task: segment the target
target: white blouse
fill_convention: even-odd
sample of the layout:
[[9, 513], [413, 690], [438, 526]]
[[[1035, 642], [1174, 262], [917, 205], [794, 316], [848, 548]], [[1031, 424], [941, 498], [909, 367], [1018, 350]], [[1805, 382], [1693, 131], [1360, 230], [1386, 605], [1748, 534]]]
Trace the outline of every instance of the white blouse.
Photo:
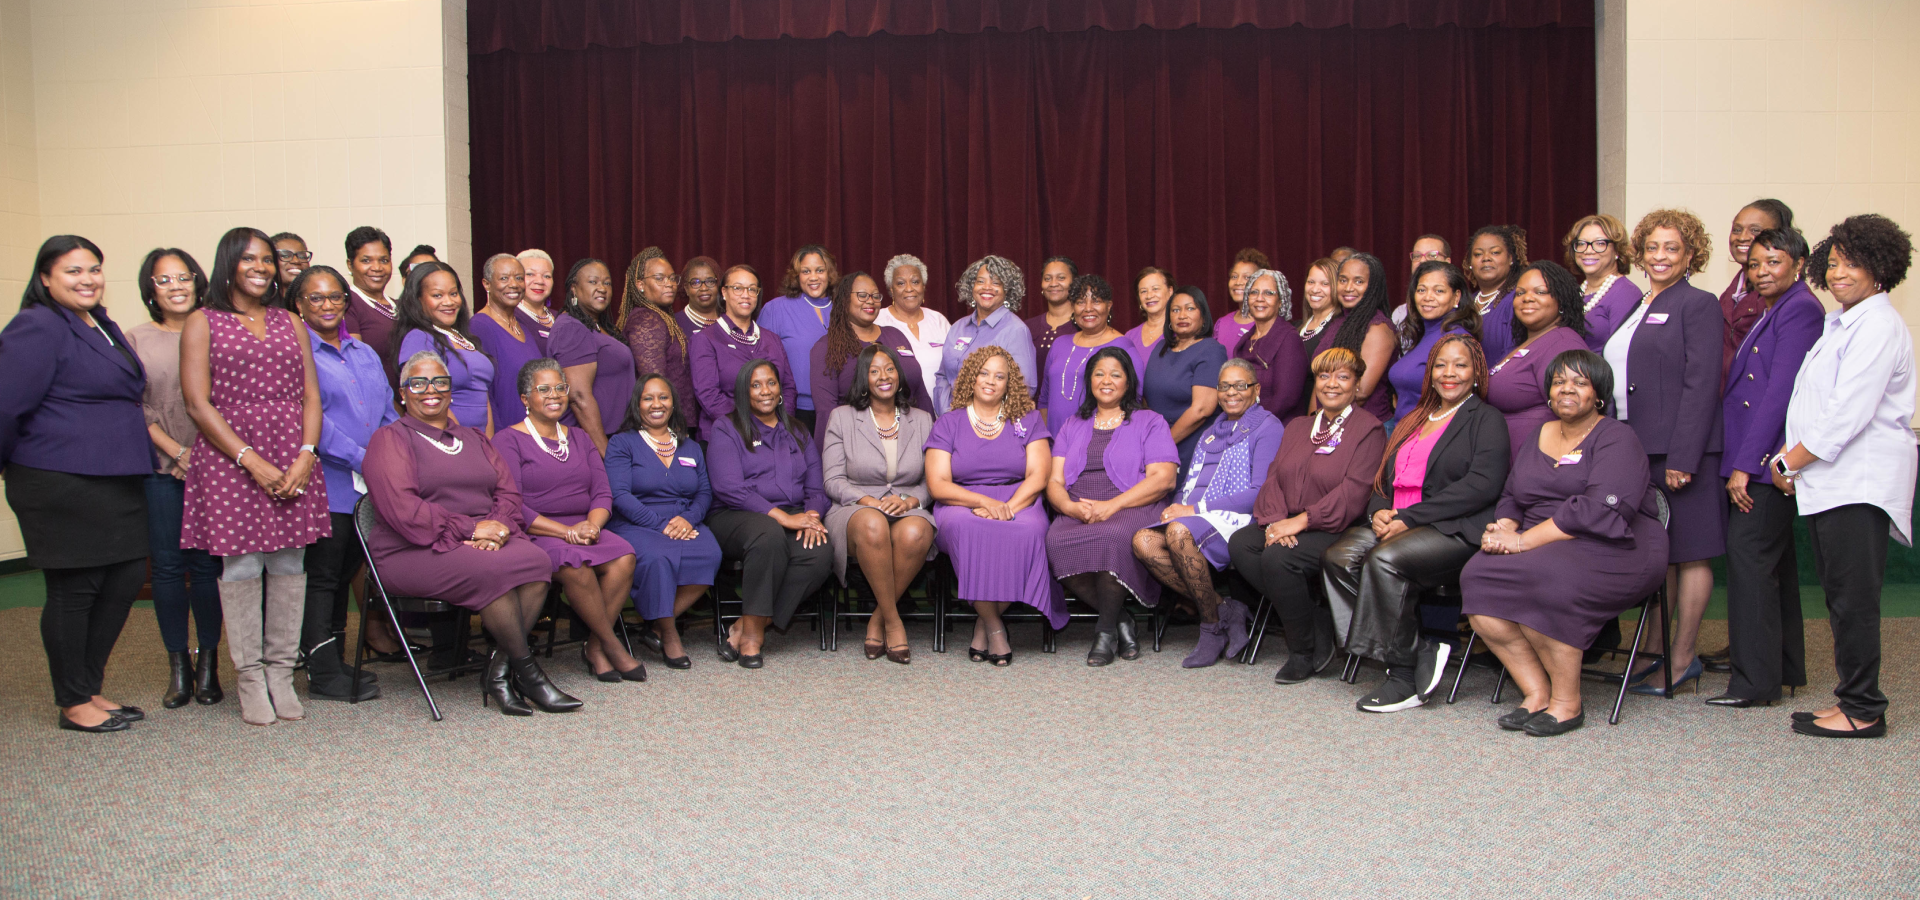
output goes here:
[[918, 333], [906, 323], [894, 316], [891, 305], [878, 311], [876, 319], [877, 325], [894, 327], [907, 337], [923, 373], [925, 389], [932, 390], [943, 360], [945, 340], [952, 324], [944, 315], [935, 310], [922, 306], [922, 319], [917, 323]]
[[1810, 515], [1850, 504], [1870, 504], [1885, 510], [1891, 518], [1892, 537], [1911, 547], [1912, 503], [1919, 460], [1911, 424], [1915, 403], [1913, 346], [1908, 327], [1883, 291], [1848, 309], [1827, 314], [1823, 334], [1808, 353], [1796, 377], [1785, 424], [1785, 448], [1801, 444], [1818, 459], [1802, 468], [1795, 490], [1800, 515]]
[[1644, 299], [1629, 312], [1627, 318], [1619, 324], [1604, 346], [1602, 355], [1612, 370], [1613, 380], [1613, 409], [1609, 411], [1616, 418], [1626, 422], [1628, 418], [1628, 360], [1631, 343], [1651, 304]]

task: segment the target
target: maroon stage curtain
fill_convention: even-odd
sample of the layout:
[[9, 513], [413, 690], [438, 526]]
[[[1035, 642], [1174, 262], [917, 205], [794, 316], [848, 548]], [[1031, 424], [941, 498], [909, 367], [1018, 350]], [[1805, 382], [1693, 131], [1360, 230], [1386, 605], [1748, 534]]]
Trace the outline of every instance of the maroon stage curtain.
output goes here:
[[[773, 296], [793, 247], [814, 241], [832, 247], [843, 271], [876, 270], [894, 253], [916, 253], [931, 267], [930, 304], [954, 314], [951, 284], [965, 264], [987, 253], [1006, 255], [1029, 272], [1028, 316], [1038, 307], [1035, 266], [1046, 256], [1065, 253], [1130, 297], [1133, 272], [1153, 263], [1206, 290], [1216, 313], [1225, 309], [1229, 257], [1243, 245], [1263, 248], [1297, 285], [1309, 261], [1344, 243], [1381, 255], [1399, 290], [1412, 237], [1432, 230], [1459, 244], [1480, 224], [1514, 221], [1530, 231], [1536, 257], [1559, 258], [1559, 232], [1596, 207], [1593, 30], [1585, 27], [1201, 29], [850, 36], [478, 54], [470, 62], [475, 257], [538, 246], [551, 252], [562, 267], [587, 254], [606, 259], [617, 275], [637, 249], [657, 243], [676, 264], [697, 253], [756, 266]], [[1128, 327], [1138, 318], [1134, 303], [1118, 303], [1116, 320]]]
[[883, 32], [897, 36], [1039, 29], [1064, 33], [1095, 28], [1108, 30], [1258, 27], [1363, 28], [1461, 26], [1534, 27], [1544, 25], [1592, 26], [1594, 0], [471, 0], [468, 9], [468, 47], [473, 54], [509, 49], [519, 52], [678, 43], [683, 40], [720, 41], [735, 39], [824, 38], [838, 33], [860, 38]]

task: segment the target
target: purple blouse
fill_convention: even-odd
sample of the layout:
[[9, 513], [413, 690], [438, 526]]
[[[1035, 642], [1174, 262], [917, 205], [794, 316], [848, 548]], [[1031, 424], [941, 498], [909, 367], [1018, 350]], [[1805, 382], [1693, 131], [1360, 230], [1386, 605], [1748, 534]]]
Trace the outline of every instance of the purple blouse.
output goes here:
[[707, 451], [714, 497], [722, 507], [763, 514], [779, 507], [801, 506], [824, 515], [830, 505], [824, 490], [822, 467], [817, 445], [808, 439], [803, 444], [784, 425], [769, 427], [755, 419], [750, 421], [755, 435], [751, 453], [730, 421], [719, 422], [709, 435]]
[[[1144, 480], [1147, 464], [1162, 463], [1180, 464], [1178, 449], [1171, 437], [1170, 428], [1162, 416], [1148, 409], [1133, 411], [1112, 433], [1101, 459], [1105, 470], [1114, 487], [1123, 493]], [[1070, 490], [1085, 469], [1088, 452], [1095, 431], [1092, 420], [1069, 415], [1059, 426], [1052, 455], [1065, 461], [1064, 482]]]
[[[609, 335], [590, 330], [573, 315], [561, 315], [553, 328], [548, 339], [548, 352], [563, 368], [591, 364], [596, 365], [591, 392], [599, 413], [603, 433], [609, 436], [619, 430], [626, 418], [637, 375], [633, 358], [625, 344]], [[496, 423], [502, 427], [509, 423]]]
[[1531, 346], [1512, 351], [1513, 355], [1502, 361], [1495, 361], [1489, 375], [1487, 401], [1502, 413], [1507, 421], [1512, 455], [1509, 459], [1518, 459], [1523, 447], [1534, 443], [1539, 426], [1555, 418], [1548, 404], [1544, 383], [1548, 366], [1562, 352], [1587, 348], [1587, 343], [1569, 327], [1557, 327], [1538, 337]]
[[689, 339], [694, 389], [699, 403], [700, 433], [704, 439], [711, 441], [718, 426], [731, 429], [724, 421], [734, 410], [734, 388], [739, 369], [754, 358], [766, 358], [774, 364], [782, 385], [783, 402], [789, 414], [797, 410], [797, 384], [782, 342], [776, 333], [757, 327], [750, 334], [757, 335], [757, 340], [750, 344], [723, 319], [704, 328]]

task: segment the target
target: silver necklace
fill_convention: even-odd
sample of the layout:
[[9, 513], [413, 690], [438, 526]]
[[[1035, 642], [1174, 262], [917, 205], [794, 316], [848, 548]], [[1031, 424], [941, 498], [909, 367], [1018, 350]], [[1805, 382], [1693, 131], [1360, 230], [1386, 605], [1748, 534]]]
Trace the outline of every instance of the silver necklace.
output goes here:
[[442, 327], [435, 325], [435, 330], [439, 332], [449, 339], [457, 347], [463, 350], [472, 351], [475, 349], [474, 345], [458, 333]]
[[1094, 418], [1094, 428], [1101, 430], [1110, 430], [1118, 427], [1125, 418], [1125, 414], [1124, 410], [1117, 410], [1114, 418], [1109, 422], [1103, 422], [1101, 415], [1097, 410]]
[[753, 322], [751, 332], [737, 331], [730, 320], [725, 315], [714, 320], [719, 323], [727, 335], [743, 344], [755, 345], [761, 336], [761, 329], [757, 322]]
[[868, 410], [870, 418], [876, 430], [880, 435], [882, 439], [892, 439], [899, 434], [902, 420], [902, 414], [896, 404], [892, 424], [890, 428], [881, 425], [871, 406]]
[[657, 442], [652, 436], [649, 430], [644, 428], [640, 430], [641, 435], [656, 455], [664, 457], [676, 452], [679, 442], [678, 436], [670, 431], [666, 442]]
[[557, 439], [557, 449], [548, 447], [542, 438], [530, 416], [523, 420], [530, 436], [539, 448], [558, 461], [564, 462], [568, 460], [570, 453], [568, 434], [568, 430], [565, 425], [556, 423]]

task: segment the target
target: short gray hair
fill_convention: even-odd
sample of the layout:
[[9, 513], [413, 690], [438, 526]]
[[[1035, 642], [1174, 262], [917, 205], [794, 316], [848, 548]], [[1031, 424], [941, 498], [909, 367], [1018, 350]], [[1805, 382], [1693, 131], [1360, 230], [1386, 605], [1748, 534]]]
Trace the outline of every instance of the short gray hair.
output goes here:
[[[1271, 277], [1275, 280], [1277, 293], [1276, 317], [1279, 321], [1289, 319], [1292, 295], [1289, 283], [1285, 275], [1278, 270], [1268, 269], [1260, 269], [1250, 275], [1246, 283], [1248, 292], [1260, 277]], [[1243, 299], [1240, 306], [1240, 312], [1251, 316], [1248, 304], [1247, 293], [1243, 293]]]
[[1236, 357], [1229, 359], [1221, 365], [1218, 375], [1219, 378], [1224, 378], [1229, 369], [1239, 369], [1245, 372], [1250, 382], [1257, 384], [1257, 374], [1252, 364], [1246, 359]]
[[437, 364], [444, 370], [449, 370], [443, 357], [433, 350], [421, 350], [413, 354], [401, 365], [398, 377], [400, 381], [404, 381], [412, 376], [412, 372], [419, 366], [425, 363], [430, 362]]
[[1025, 293], [1024, 278], [1018, 266], [1006, 258], [995, 255], [988, 255], [968, 266], [961, 274], [956, 284], [956, 294], [970, 307], [976, 306], [973, 290], [974, 284], [982, 268], [1001, 285], [1006, 295], [1004, 305], [1010, 312], [1019, 313]]
[[504, 260], [519, 260], [514, 254], [503, 253], [497, 253], [487, 258], [483, 264], [483, 280], [490, 281], [494, 271], [494, 267], [497, 262]]
[[550, 371], [560, 375], [563, 382], [565, 378], [563, 369], [556, 359], [549, 357], [531, 359], [521, 367], [517, 375], [516, 386], [518, 395], [524, 396], [531, 390], [539, 372]]
[[929, 270], [923, 261], [911, 254], [899, 254], [888, 260], [884, 267], [882, 276], [883, 284], [891, 297], [891, 286], [896, 270], [903, 267], [911, 267], [918, 270], [922, 278], [923, 285], [930, 280]]

